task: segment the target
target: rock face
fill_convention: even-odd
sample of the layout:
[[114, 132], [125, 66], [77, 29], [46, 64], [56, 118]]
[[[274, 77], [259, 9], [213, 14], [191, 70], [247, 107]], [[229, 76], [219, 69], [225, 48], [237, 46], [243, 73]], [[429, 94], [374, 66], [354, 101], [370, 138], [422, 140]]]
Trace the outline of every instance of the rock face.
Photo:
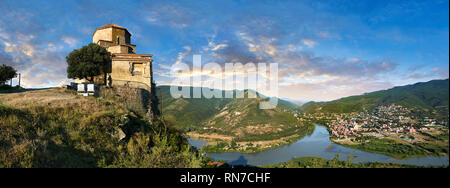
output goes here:
[[147, 115], [151, 120], [152, 120], [159, 116], [161, 112], [160, 111], [159, 105], [160, 101], [157, 96], [156, 93], [156, 86], [153, 82], [151, 91], [155, 91], [149, 94], [149, 98], [146, 103], [147, 104], [148, 104], [147, 110], [148, 108]]
[[146, 89], [121, 86], [118, 86], [111, 88], [104, 86], [100, 88], [100, 97], [109, 98], [113, 97], [120, 101], [130, 109], [134, 110], [142, 115], [148, 116], [151, 120], [155, 118], [159, 115], [158, 103], [158, 98]]

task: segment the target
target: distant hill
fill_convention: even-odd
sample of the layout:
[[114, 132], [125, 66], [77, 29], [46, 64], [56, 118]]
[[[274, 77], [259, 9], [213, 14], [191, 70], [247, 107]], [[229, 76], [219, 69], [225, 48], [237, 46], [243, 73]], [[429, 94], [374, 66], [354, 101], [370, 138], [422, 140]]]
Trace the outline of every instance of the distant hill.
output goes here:
[[295, 108], [297, 109], [301, 107], [302, 105], [307, 103], [311, 101], [305, 100], [298, 100], [286, 98], [282, 98], [282, 100], [287, 101], [291, 103], [296, 105]]
[[[293, 115], [287, 112], [299, 108], [296, 104], [283, 100], [278, 100], [278, 105], [275, 109], [265, 110], [259, 109], [259, 103], [266, 100], [260, 97], [254, 98], [248, 98], [248, 93], [253, 91], [245, 91], [245, 98], [223, 98], [219, 99], [215, 98], [209, 99], [203, 98], [199, 99], [191, 98], [181, 98], [175, 99], [170, 94], [170, 86], [158, 86], [158, 98], [160, 95], [161, 87], [164, 91], [163, 103], [164, 107], [163, 110], [164, 118], [177, 128], [189, 131], [194, 131], [204, 133], [216, 133], [222, 135], [228, 135], [232, 137], [243, 139], [248, 139], [252, 137], [258, 138], [267, 137], [275, 138], [277, 137], [296, 133], [293, 130], [299, 123]], [[191, 93], [193, 88], [191, 86]]]
[[353, 112], [358, 112], [364, 109], [371, 109], [377, 106], [382, 105], [396, 104], [411, 108], [415, 108], [430, 111], [434, 111], [443, 115], [448, 112], [449, 98], [449, 79], [443, 80], [434, 80], [427, 82], [423, 82], [410, 85], [395, 87], [391, 89], [373, 92], [357, 96], [352, 96], [328, 102], [310, 102], [303, 105], [301, 109], [305, 113], [324, 112], [344, 113]]

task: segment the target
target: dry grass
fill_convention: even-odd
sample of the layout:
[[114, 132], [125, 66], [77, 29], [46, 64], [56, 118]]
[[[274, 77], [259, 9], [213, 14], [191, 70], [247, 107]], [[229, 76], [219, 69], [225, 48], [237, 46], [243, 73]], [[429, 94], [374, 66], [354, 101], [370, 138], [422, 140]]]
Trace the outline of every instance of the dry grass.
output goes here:
[[5, 94], [0, 96], [0, 104], [12, 107], [18, 109], [26, 109], [34, 107], [66, 108], [70, 107], [87, 113], [94, 113], [100, 111], [104, 111], [112, 109], [120, 111], [124, 111], [125, 107], [122, 103], [117, 103], [111, 100], [99, 100], [91, 96], [89, 97], [77, 96], [75, 92], [68, 91], [62, 88], [52, 88], [50, 89], [46, 89], [40, 90], [30, 91], [19, 93]]
[[[203, 164], [201, 156], [192, 151], [180, 132], [169, 128], [161, 121], [149, 121], [129, 110], [130, 106], [114, 99], [110, 99], [78, 96], [73, 92], [60, 88], [47, 89], [0, 95], [0, 168], [7, 167], [150, 167], [199, 167]], [[115, 135], [119, 127], [128, 136], [120, 141]]]
[[0, 103], [5, 104], [19, 108], [29, 107], [30, 105], [34, 105], [38, 106], [47, 105], [58, 106], [65, 105], [69, 102], [79, 102], [79, 100], [73, 100], [77, 98], [77, 96], [70, 93], [66, 92], [62, 89], [56, 88], [48, 89], [31, 91], [19, 93], [7, 94], [0, 96]]

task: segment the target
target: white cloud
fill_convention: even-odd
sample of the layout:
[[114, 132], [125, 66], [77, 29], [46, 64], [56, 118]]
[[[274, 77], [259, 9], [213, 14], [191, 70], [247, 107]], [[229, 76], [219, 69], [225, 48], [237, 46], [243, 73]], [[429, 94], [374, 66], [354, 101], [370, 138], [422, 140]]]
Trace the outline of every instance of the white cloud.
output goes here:
[[357, 63], [361, 60], [360, 59], [355, 57], [356, 58], [350, 58], [348, 61], [352, 63]]
[[32, 45], [28, 43], [21, 43], [17, 44], [8, 42], [3, 42], [4, 46], [5, 46], [4, 51], [10, 53], [21, 53], [29, 57], [33, 57], [36, 51], [35, 47]]
[[436, 67], [437, 68], [433, 68], [432, 71], [433, 75], [437, 75], [442, 79], [449, 78], [449, 69], [447, 68], [448, 69], [444, 69]]
[[157, 25], [165, 26], [169, 26], [175, 28], [184, 28], [189, 26], [197, 21], [194, 17], [194, 11], [186, 8], [187, 7], [180, 6], [174, 3], [171, 4], [167, 3], [162, 4], [162, 3], [147, 3], [143, 6], [150, 7], [144, 10], [145, 20], [150, 23]]
[[1, 36], [9, 36], [0, 38], [0, 63], [4, 63], [14, 67], [17, 71], [21, 73], [21, 84], [25, 87], [34, 88], [58, 86], [63, 82], [67, 82], [66, 73], [66, 69], [67, 65], [65, 61], [65, 54], [58, 51], [61, 47], [61, 45], [53, 42], [43, 41], [36, 41], [35, 39], [39, 38], [39, 35], [31, 34], [25, 34], [17, 32], [9, 32], [8, 34], [4, 34]]
[[316, 46], [317, 45], [317, 41], [315, 41], [311, 39], [303, 39], [301, 40], [303, 44], [310, 48], [312, 48]]
[[73, 48], [74, 47], [79, 43], [79, 40], [73, 37], [68, 36], [65, 36], [61, 37], [61, 40], [68, 45]]
[[189, 55], [191, 52], [191, 47], [187, 46], [185, 46], [182, 48], [186, 51], [182, 52], [179, 52], [177, 57], [175, 61], [175, 65], [178, 64], [183, 63], [183, 58], [184, 60], [185, 56]]
[[221, 44], [213, 46], [212, 51], [216, 51], [224, 48], [228, 46], [227, 44]]

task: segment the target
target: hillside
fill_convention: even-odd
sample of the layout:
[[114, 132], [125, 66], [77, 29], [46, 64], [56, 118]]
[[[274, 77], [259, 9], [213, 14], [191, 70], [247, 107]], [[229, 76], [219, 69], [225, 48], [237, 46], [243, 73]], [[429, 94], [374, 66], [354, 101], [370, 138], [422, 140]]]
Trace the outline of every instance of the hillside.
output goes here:
[[434, 156], [445, 156], [449, 154], [448, 145], [448, 120], [449, 80], [436, 80], [404, 86], [396, 87], [386, 90], [369, 93], [363, 95], [344, 98], [330, 102], [316, 103], [310, 103], [303, 105], [301, 110], [307, 113], [302, 113], [303, 117], [327, 126], [331, 135], [330, 139], [335, 143], [361, 150], [369, 152], [378, 153], [394, 157], [405, 158], [433, 155]]
[[[347, 160], [343, 161], [339, 160], [339, 156], [336, 156], [334, 159], [328, 160], [322, 158], [314, 157], [308, 157], [294, 158], [288, 161], [276, 164], [267, 165], [261, 167], [266, 168], [424, 168], [418, 166], [389, 163], [370, 162], [362, 163], [354, 163], [352, 158], [348, 158]], [[439, 169], [439, 166], [434, 167]]]
[[[247, 98], [249, 91], [245, 91], [245, 98], [225, 98], [219, 99], [215, 98], [209, 99], [204, 98], [198, 99], [172, 98], [170, 94], [170, 86], [158, 86], [160, 91], [162, 87], [164, 91], [163, 104], [163, 114], [165, 119], [176, 127], [190, 132], [191, 136], [209, 140], [231, 141], [232, 140], [239, 142], [256, 141], [268, 141], [288, 137], [304, 136], [306, 132], [310, 131], [312, 126], [306, 125], [296, 119], [289, 111], [298, 108], [298, 105], [280, 99], [278, 105], [275, 109], [265, 110], [259, 109], [259, 103], [266, 99], [260, 98]], [[157, 96], [162, 96], [159, 92]]]
[[355, 112], [359, 112], [365, 109], [372, 109], [377, 106], [383, 105], [396, 104], [404, 106], [404, 107], [422, 109], [430, 112], [434, 111], [440, 115], [438, 116], [444, 116], [448, 113], [449, 97], [449, 79], [444, 80], [434, 80], [427, 82], [403, 86], [395, 87], [391, 89], [373, 92], [362, 95], [348, 97], [329, 102], [311, 102], [304, 104], [301, 108], [303, 112], [311, 113], [320, 112], [344, 113]]
[[151, 122], [130, 105], [115, 96], [94, 98], [78, 96], [74, 93], [60, 88], [55, 88], [0, 95], [0, 168], [9, 167], [127, 167], [201, 167], [203, 163], [202, 158], [198, 153], [192, 151], [180, 132], [173, 129], [168, 129], [164, 123], [157, 121]]

